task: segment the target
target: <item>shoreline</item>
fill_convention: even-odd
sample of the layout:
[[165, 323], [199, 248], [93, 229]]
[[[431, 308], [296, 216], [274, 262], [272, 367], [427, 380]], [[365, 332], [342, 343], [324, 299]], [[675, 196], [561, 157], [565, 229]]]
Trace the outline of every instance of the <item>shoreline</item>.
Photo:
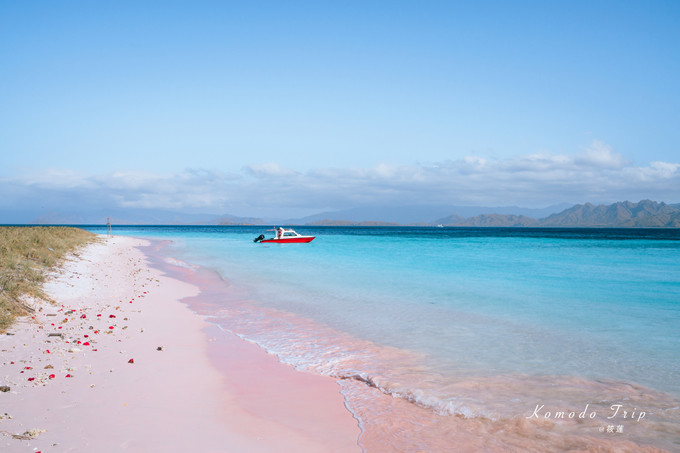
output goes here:
[[[357, 441], [362, 433], [353, 414], [347, 407], [340, 384], [333, 377], [297, 370], [291, 365], [282, 363], [279, 358], [253, 342], [246, 340], [214, 323], [208, 321], [202, 330], [208, 338], [207, 353], [212, 364], [225, 378], [225, 384], [241, 409], [269, 424], [271, 432], [261, 427], [257, 438], [269, 439], [275, 447], [273, 451], [307, 451], [299, 445], [285, 446], [277, 425], [308, 438], [322, 440], [323, 448], [319, 450], [315, 447], [308, 451], [362, 451]], [[224, 280], [214, 270], [189, 264], [163, 253], [164, 241], [152, 241], [151, 245], [143, 250], [153, 267], [160, 270], [170, 277], [189, 283], [200, 289], [199, 295], [185, 297], [180, 301], [198, 316], [207, 317], [214, 316], [210, 308], [224, 300]]]
[[[152, 258], [139, 247], [149, 246], [149, 241], [127, 237], [113, 237], [79, 250], [80, 258], [67, 260], [44, 287], [57, 304], [37, 304], [35, 316], [18, 320], [0, 340], [0, 384], [10, 388], [0, 394], [0, 447], [5, 451], [80, 451], [84, 448], [94, 451], [255, 451], [362, 451], [358, 445], [359, 425], [345, 406], [339, 385], [330, 378], [297, 371], [254, 345], [207, 322], [204, 317], [191, 310], [184, 299], [201, 300], [200, 288], [151, 264]], [[300, 408], [300, 401], [310, 402]]]
[[[347, 340], [365, 354], [371, 345], [318, 326], [294, 315], [256, 307], [258, 303], [213, 269], [183, 262], [165, 248], [169, 241], [118, 236], [80, 251], [78, 259], [67, 261], [45, 290], [61, 303], [57, 306], [43, 305], [34, 321], [27, 317], [9, 336], [0, 336], [0, 385], [11, 385], [11, 391], [0, 395], [0, 450], [5, 451], [142, 451], [211, 451], [258, 452], [291, 451], [311, 452], [378, 451], [545, 451], [672, 451], [666, 440], [653, 440], [654, 434], [676, 429], [655, 414], [669, 405], [632, 404], [646, 412], [644, 420], [626, 424], [618, 435], [599, 432], [590, 417], [587, 423], [559, 419], [555, 414], [576, 408], [546, 399], [517, 416], [500, 418], [447, 416], [422, 406], [409, 394], [395, 396], [379, 382], [357, 379], [355, 374], [295, 371], [286, 353], [259, 342], [258, 333], [293, 334], [290, 354], [304, 353], [303, 343], [322, 349], [324, 339], [337, 346]], [[513, 384], [502, 379], [486, 381], [475, 379], [465, 384], [480, 387], [479, 396], [485, 397], [484, 385], [501, 390]], [[625, 383], [617, 388], [630, 397], [631, 387]], [[604, 405], [585, 406], [600, 415]], [[62, 337], [49, 337], [48, 333], [62, 333]], [[592, 394], [604, 395], [600, 386]]]
[[[313, 372], [339, 379], [348, 408], [361, 422], [360, 445], [367, 451], [446, 451], [452, 449], [463, 451], [540, 451], [551, 448], [555, 451], [665, 451], [660, 442], [653, 441], [651, 446], [646, 417], [644, 424], [625, 425], [626, 436], [621, 434], [611, 435], [598, 432], [598, 427], [606, 427], [603, 421], [582, 424], [567, 420], [528, 417], [533, 406], [517, 411], [516, 415], [502, 418], [446, 416], [423, 406], [409, 394], [394, 394], [383, 385], [342, 373], [336, 373], [327, 368], [324, 357], [319, 357], [321, 369], [309, 368]], [[290, 363], [297, 363], [291, 355], [308, 353], [303, 344], [323, 349], [324, 339], [337, 347], [348, 339], [348, 345], [356, 344], [358, 339], [349, 337], [291, 313], [265, 308], [236, 282], [225, 280], [215, 269], [197, 266], [169, 258], [161, 253], [180, 274], [190, 276], [192, 282], [203, 288], [214, 288], [215, 295], [204, 293], [195, 302], [187, 301], [194, 311], [211, 316], [213, 322], [235, 331], [274, 354], [279, 355], [279, 360]], [[482, 398], [490, 395], [482, 389], [485, 385], [508, 390], [512, 395], [512, 382], [506, 382], [502, 379], [462, 382], [462, 386], [470, 385], [482, 388], [478, 393]], [[287, 338], [291, 349], [272, 347], [267, 341], [267, 332]], [[541, 379], [546, 386], [543, 390], [554, 393], [550, 376]], [[585, 382], [575, 377], [573, 382], [563, 382], [579, 389]], [[372, 347], [370, 343], [359, 341], [362, 345], [360, 355]], [[627, 384], [621, 383], [625, 388], [617, 388], [625, 394], [629, 393]], [[599, 386], [594, 393], [601, 394], [605, 386]], [[212, 300], [212, 296], [219, 296], [219, 300]], [[229, 304], [224, 305], [225, 297]]]

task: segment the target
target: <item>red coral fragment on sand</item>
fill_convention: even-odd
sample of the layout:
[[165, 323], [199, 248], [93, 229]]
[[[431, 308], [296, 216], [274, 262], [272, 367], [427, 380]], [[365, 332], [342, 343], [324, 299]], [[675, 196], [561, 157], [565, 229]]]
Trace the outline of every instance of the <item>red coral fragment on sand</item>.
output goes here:
[[50, 352], [50, 350], [48, 349], [44, 352], [49, 354]]
[[112, 314], [108, 316], [110, 317], [108, 318], [116, 318], [116, 316]]
[[114, 329], [114, 326], [109, 326], [109, 329], [112, 330]]
[[134, 364], [134, 359], [130, 359], [128, 362], [128, 363], [133, 364]]
[[27, 366], [23, 369], [27, 370], [31, 370], [33, 368], [29, 366]]
[[97, 317], [101, 317], [102, 315], [101, 314], [97, 314]]
[[88, 346], [91, 344], [89, 342], [85, 342], [81, 344], [83, 344], [83, 346]]
[[32, 381], [36, 378], [30, 377], [32, 378], [28, 378], [28, 381]]
[[84, 314], [79, 317], [82, 319], [86, 319], [86, 315]]
[[54, 379], [56, 377], [55, 374], [50, 374], [49, 377], [49, 379]]
[[68, 374], [64, 377], [69, 378], [73, 377], [69, 374]]

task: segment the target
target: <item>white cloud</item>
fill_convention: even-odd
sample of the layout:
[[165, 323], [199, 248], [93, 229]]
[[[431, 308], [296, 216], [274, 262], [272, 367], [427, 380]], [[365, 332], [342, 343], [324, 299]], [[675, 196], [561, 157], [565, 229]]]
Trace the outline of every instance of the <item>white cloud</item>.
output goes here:
[[239, 173], [222, 173], [214, 170], [190, 169], [174, 174], [158, 174], [126, 171], [90, 176], [67, 171], [49, 170], [29, 176], [0, 179], [0, 207], [13, 207], [29, 205], [49, 206], [53, 210], [81, 207], [114, 207], [168, 209], [176, 210], [197, 209], [217, 213], [237, 212], [241, 214], [286, 208], [305, 208], [311, 211], [364, 205], [455, 204], [543, 206], [561, 202], [636, 200], [647, 198], [669, 202], [680, 202], [680, 163], [652, 162], [645, 166], [636, 166], [603, 143], [597, 141], [582, 152], [571, 155], [543, 153], [493, 160], [473, 156], [434, 164], [393, 165], [386, 163], [370, 168], [319, 168], [302, 174], [279, 163], [250, 164]]
[[610, 146], [600, 141], [596, 140], [581, 155], [577, 156], [574, 162], [585, 167], [608, 168], [615, 169], [619, 169], [629, 165], [629, 161], [619, 154], [613, 152]]
[[257, 178], [280, 177], [296, 176], [298, 173], [291, 169], [286, 168], [274, 162], [267, 162], [269, 163], [255, 164], [251, 164], [244, 167], [245, 172], [250, 175]]
[[639, 182], [650, 183], [672, 180], [677, 177], [680, 172], [680, 164], [676, 163], [670, 163], [654, 161], [647, 167], [633, 167], [626, 169], [626, 173], [630, 178]]

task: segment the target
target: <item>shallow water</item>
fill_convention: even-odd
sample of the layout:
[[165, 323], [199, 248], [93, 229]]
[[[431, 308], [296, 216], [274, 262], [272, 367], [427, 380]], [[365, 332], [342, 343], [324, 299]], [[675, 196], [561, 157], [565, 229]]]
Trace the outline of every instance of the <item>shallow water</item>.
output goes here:
[[224, 299], [211, 308], [212, 321], [261, 346], [299, 368], [340, 378], [349, 405], [366, 428], [361, 443], [402, 450], [438, 451], [452, 445], [501, 450], [587, 449], [596, 446], [634, 451], [647, 444], [675, 451], [680, 445], [680, 258], [680, 232], [675, 230], [595, 230], [396, 228], [298, 228], [300, 233], [318, 235], [311, 244], [255, 244], [251, 241], [265, 228], [241, 227], [150, 227], [118, 229], [116, 233], [173, 240], [164, 253], [176, 260], [168, 264], [186, 263], [216, 270], [223, 279]]

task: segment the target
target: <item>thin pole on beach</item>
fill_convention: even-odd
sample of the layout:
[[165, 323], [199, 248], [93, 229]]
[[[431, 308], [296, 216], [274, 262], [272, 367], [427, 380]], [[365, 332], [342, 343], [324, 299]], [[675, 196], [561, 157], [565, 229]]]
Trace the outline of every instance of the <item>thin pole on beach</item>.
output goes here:
[[107, 222], [106, 226], [107, 234], [107, 238], [112, 236], [111, 227], [110, 217], [107, 217]]

